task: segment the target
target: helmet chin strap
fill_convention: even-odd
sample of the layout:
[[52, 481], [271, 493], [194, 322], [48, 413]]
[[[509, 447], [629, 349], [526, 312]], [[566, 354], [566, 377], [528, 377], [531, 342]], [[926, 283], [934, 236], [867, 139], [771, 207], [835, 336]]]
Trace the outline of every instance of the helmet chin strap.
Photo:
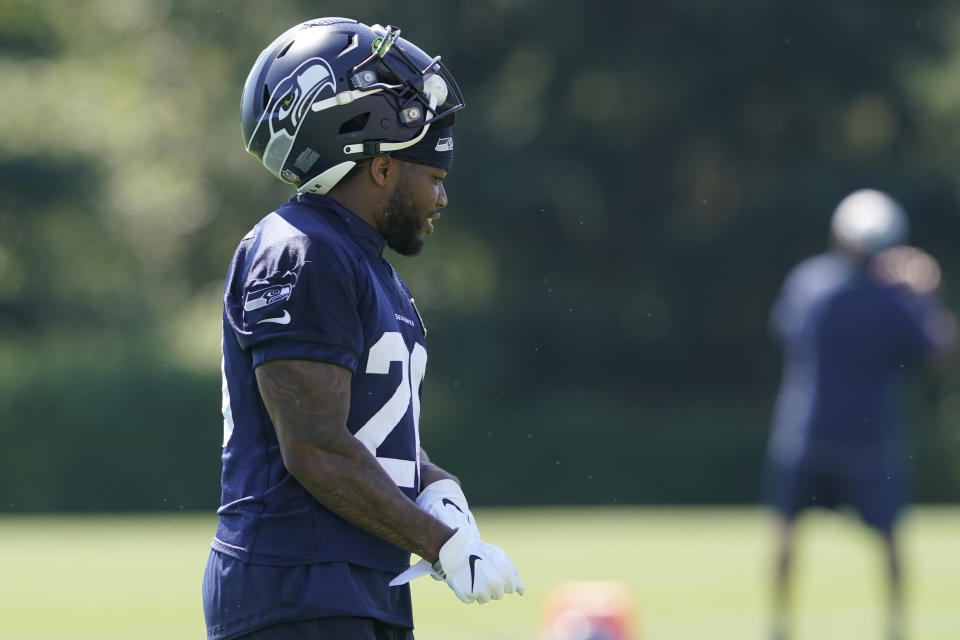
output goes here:
[[369, 90], [351, 90], [342, 92], [332, 97], [314, 102], [310, 107], [313, 112], [318, 112], [333, 107], [348, 104], [360, 98], [382, 91], [381, 87]]
[[[307, 193], [324, 195], [339, 182], [358, 162], [351, 160], [347, 160], [334, 166], [319, 174], [301, 186], [296, 192], [300, 195]], [[347, 155], [362, 153], [373, 155], [407, 148], [416, 144], [425, 137], [432, 123], [426, 123], [417, 136], [404, 142], [363, 143], [344, 146], [343, 152]], [[356, 98], [379, 90], [380, 89], [364, 92], [345, 92], [325, 101], [330, 103], [318, 108], [316, 103], [313, 108], [316, 112], [336, 104], [345, 104]], [[439, 84], [434, 83], [430, 92], [430, 112], [435, 111], [441, 93], [445, 98], [446, 92], [446, 87], [442, 80]]]
[[299, 196], [306, 193], [313, 194], [325, 194], [339, 182], [358, 162], [349, 160], [338, 164], [328, 169], [310, 180], [301, 186], [297, 191]]
[[[369, 155], [375, 155], [381, 153], [404, 149], [414, 145], [424, 138], [429, 129], [431, 123], [426, 123], [423, 127], [419, 135], [410, 140], [402, 142], [390, 142], [376, 143], [366, 142], [359, 144], [345, 145], [343, 150], [345, 155], [349, 155], [357, 153], [365, 153]], [[433, 90], [430, 95], [429, 108], [431, 112], [435, 112], [438, 100], [438, 90]], [[445, 96], [446, 90], [445, 85], [443, 85], [443, 91]]]

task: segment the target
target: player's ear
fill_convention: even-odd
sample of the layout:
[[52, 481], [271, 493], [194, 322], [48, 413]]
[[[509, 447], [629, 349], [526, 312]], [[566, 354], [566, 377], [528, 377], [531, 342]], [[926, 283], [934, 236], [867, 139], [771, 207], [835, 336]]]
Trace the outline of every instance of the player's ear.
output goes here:
[[391, 157], [385, 156], [371, 158], [370, 164], [370, 176], [373, 182], [377, 185], [384, 188], [388, 187], [395, 178], [399, 168], [399, 162]]

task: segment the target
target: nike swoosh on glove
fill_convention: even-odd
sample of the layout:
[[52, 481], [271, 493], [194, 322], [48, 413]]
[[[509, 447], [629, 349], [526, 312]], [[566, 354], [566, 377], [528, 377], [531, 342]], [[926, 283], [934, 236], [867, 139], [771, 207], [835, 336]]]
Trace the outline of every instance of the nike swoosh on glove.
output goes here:
[[480, 541], [480, 534], [461, 487], [454, 480], [444, 479], [429, 484], [417, 497], [416, 504], [423, 510], [453, 529], [463, 530]]
[[505, 552], [498, 547], [481, 542], [478, 538], [474, 539], [469, 532], [458, 530], [439, 550], [439, 561], [433, 567], [441, 576], [458, 598], [465, 603], [477, 602], [482, 604], [492, 600], [501, 599], [505, 593], [517, 593], [522, 595], [524, 586], [515, 567]]

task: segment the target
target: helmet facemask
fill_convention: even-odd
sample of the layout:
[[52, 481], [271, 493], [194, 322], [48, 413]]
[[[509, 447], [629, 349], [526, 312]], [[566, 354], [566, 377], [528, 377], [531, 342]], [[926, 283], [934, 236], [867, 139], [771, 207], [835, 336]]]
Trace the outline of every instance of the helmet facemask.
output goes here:
[[[371, 55], [353, 68], [350, 81], [355, 90], [352, 94], [366, 95], [381, 91], [391, 96], [397, 106], [398, 118], [403, 127], [420, 130], [415, 136], [402, 142], [375, 142], [365, 141], [361, 144], [344, 145], [344, 153], [350, 155], [361, 153], [363, 158], [377, 156], [414, 145], [424, 137], [432, 123], [463, 108], [464, 104], [461, 93], [452, 75], [440, 61], [440, 56], [429, 58], [414, 45], [400, 38], [400, 29], [389, 26], [374, 25], [372, 29], [377, 35]], [[315, 103], [311, 109], [318, 111], [335, 106], [338, 96], [322, 103]], [[417, 54], [428, 61], [421, 67], [413, 57]]]

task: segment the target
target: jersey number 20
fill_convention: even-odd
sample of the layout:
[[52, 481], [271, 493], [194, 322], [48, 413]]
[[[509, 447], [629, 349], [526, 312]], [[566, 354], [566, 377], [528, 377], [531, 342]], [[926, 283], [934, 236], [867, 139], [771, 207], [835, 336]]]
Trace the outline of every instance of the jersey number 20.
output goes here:
[[355, 433], [355, 437], [375, 456], [378, 448], [401, 422], [408, 410], [412, 409], [416, 459], [407, 460], [377, 456], [378, 462], [399, 487], [414, 487], [416, 482], [420, 446], [419, 439], [420, 403], [419, 388], [424, 377], [427, 358], [426, 349], [417, 342], [409, 353], [403, 337], [399, 332], [387, 332], [370, 348], [366, 369], [367, 374], [389, 374], [391, 363], [400, 362], [402, 375], [401, 381], [392, 395], [382, 407]]

